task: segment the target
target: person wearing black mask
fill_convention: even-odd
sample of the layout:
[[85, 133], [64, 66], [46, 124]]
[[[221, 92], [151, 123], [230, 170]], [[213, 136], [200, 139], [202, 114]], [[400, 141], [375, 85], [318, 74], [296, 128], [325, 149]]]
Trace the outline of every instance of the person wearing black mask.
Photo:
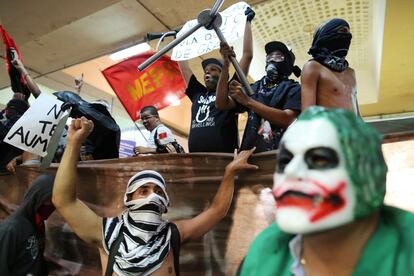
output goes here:
[[344, 108], [355, 112], [359, 116], [359, 110], [357, 101], [355, 72], [349, 65], [346, 59], [349, 49], [352, 37], [349, 24], [345, 20], [336, 18], [326, 22], [317, 29], [314, 36], [311, 48], [308, 52], [313, 58], [304, 65], [301, 78], [302, 92], [302, 110], [313, 105], [317, 105], [334, 108]]
[[0, 270], [2, 275], [48, 275], [45, 261], [43, 255], [45, 247], [45, 222], [55, 209], [51, 201], [54, 180], [54, 176], [44, 174], [35, 179], [25, 195], [20, 207], [0, 224]]
[[300, 97], [300, 87], [299, 83], [288, 78], [293, 72], [298, 78], [300, 75], [300, 67], [294, 66], [295, 60], [295, 54], [284, 43], [277, 41], [273, 41], [265, 44], [266, 58], [266, 75], [250, 86], [254, 92], [250, 97], [243, 93], [242, 86], [237, 80], [232, 80], [228, 87], [227, 82], [229, 75], [229, 56], [234, 55], [233, 51], [227, 44], [223, 44], [220, 50], [223, 57], [224, 63], [223, 70], [219, 82], [216, 102], [219, 109], [227, 110], [232, 109], [242, 112], [248, 112], [248, 119], [240, 149], [244, 150], [256, 147], [256, 153], [277, 149], [281, 137], [284, 131], [295, 119], [299, 115], [301, 108]]
[[[178, 64], [182, 75], [187, 85], [186, 94], [192, 102], [191, 113], [191, 123], [188, 142], [189, 152], [222, 152], [233, 153], [235, 148], [238, 148], [238, 127], [237, 129], [238, 118], [237, 113], [233, 111], [221, 110], [217, 109], [217, 105], [216, 100], [217, 96], [216, 89], [220, 74], [223, 68], [223, 64], [220, 60], [213, 58], [208, 58], [201, 63], [204, 73], [204, 85], [199, 82], [193, 73], [186, 61], [179, 61]], [[247, 73], [252, 57], [251, 22], [256, 14], [248, 7], [245, 11], [246, 19], [243, 46], [245, 50], [240, 62], [243, 72]]]

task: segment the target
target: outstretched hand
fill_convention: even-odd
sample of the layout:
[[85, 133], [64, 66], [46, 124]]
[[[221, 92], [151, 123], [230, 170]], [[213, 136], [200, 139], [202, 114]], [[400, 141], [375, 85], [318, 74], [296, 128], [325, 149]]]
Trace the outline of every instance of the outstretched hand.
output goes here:
[[249, 150], [242, 151], [238, 154], [235, 152], [233, 161], [226, 166], [226, 171], [230, 172], [231, 173], [236, 173], [242, 170], [257, 170], [259, 167], [257, 165], [249, 164], [248, 162], [248, 158], [252, 155], [256, 148], [255, 147]]
[[78, 92], [76, 93], [80, 93], [82, 87], [84, 83], [83, 78], [84, 76], [82, 72], [81, 76], [79, 76], [74, 79], [75, 85], [75, 90]]
[[80, 119], [74, 119], [71, 121], [71, 125], [69, 126], [67, 138], [69, 143], [73, 143], [82, 144], [90, 133], [92, 132], [94, 125], [92, 121], [82, 116]]

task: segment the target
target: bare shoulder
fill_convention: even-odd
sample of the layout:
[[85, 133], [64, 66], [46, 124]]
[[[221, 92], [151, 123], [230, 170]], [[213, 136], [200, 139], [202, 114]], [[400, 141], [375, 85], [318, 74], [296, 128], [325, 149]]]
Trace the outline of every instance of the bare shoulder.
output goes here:
[[303, 70], [316, 70], [320, 71], [323, 66], [318, 62], [314, 60], [311, 60], [307, 61], [304, 65]]
[[313, 60], [308, 60], [304, 65], [301, 76], [306, 78], [309, 77], [315, 77], [319, 75], [323, 69], [323, 66], [319, 63], [318, 62]]

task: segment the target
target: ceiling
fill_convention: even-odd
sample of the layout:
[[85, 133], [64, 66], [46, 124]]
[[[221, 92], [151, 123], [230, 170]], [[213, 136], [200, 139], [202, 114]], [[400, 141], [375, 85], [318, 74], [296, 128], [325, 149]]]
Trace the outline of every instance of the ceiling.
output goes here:
[[[158, 0], [80, 0], [64, 1], [44, 0], [40, 2], [19, 0], [0, 0], [0, 20], [15, 41], [23, 55], [25, 65], [30, 69], [37, 82], [54, 90], [73, 89], [73, 77], [84, 73], [85, 86], [82, 92], [85, 99], [102, 98], [113, 104], [113, 111], [117, 120], [128, 122], [128, 117], [109, 86], [99, 71], [115, 63], [106, 55], [143, 41], [147, 32], [160, 32], [174, 29], [181, 26], [187, 21], [195, 18], [200, 11], [213, 5], [213, 1], [199, 0], [195, 1], [183, 0], [170, 1]], [[381, 0], [254, 0], [246, 2], [257, 12], [253, 24], [253, 31], [255, 51], [249, 78], [255, 80], [263, 75], [264, 61], [263, 45], [270, 40], [283, 40], [294, 49], [297, 59], [297, 65], [302, 66], [309, 57], [307, 53], [311, 43], [314, 29], [327, 19], [334, 17], [342, 17], [350, 23], [353, 36], [349, 57], [350, 64], [356, 70], [360, 108], [364, 116], [400, 113], [414, 111], [413, 74], [414, 55], [410, 52], [414, 47], [414, 38], [412, 14], [414, 10], [414, 1], [396, 0], [391, 1]], [[162, 120], [181, 133], [188, 133], [190, 118], [190, 102], [184, 98], [179, 107], [169, 107], [161, 111]], [[202, 77], [200, 62], [202, 58], [219, 55], [217, 51], [189, 62], [197, 77]], [[0, 89], [10, 85], [4, 66], [0, 66]], [[232, 0], [224, 3], [222, 9], [238, 1]], [[4, 47], [0, 45], [0, 56], [4, 59]], [[240, 53], [240, 45], [235, 45], [236, 50]], [[0, 94], [0, 102], [5, 101]]]

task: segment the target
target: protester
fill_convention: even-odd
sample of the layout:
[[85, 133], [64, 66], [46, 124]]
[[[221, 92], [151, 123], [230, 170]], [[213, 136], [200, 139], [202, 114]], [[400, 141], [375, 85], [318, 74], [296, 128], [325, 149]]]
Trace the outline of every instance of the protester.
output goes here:
[[7, 134], [11, 128], [24, 113], [29, 107], [28, 102], [24, 99], [24, 95], [20, 93], [14, 93], [13, 98], [7, 104], [5, 109], [0, 112], [0, 175], [5, 175], [14, 172], [14, 164], [19, 160], [21, 161], [22, 150], [7, 143], [3, 141]]
[[304, 66], [301, 79], [302, 91], [302, 110], [313, 105], [318, 105], [335, 108], [342, 108], [354, 111], [359, 116], [359, 111], [357, 99], [356, 79], [354, 70], [350, 67], [346, 59], [351, 41], [352, 37], [349, 24], [344, 20], [335, 18], [326, 22], [318, 28], [314, 35], [312, 46], [308, 52], [314, 58], [307, 62]]
[[[157, 275], [179, 275], [179, 266], [173, 260], [179, 257], [175, 245], [191, 240], [196, 240], [200, 238], [225, 217], [231, 202], [234, 190], [234, 175], [242, 169], [257, 169], [257, 166], [248, 164], [247, 159], [254, 150], [242, 152], [227, 166], [220, 186], [210, 207], [194, 218], [170, 223], [162, 218], [162, 214], [167, 212], [169, 205], [169, 199], [166, 189], [166, 182], [160, 174], [154, 171], [145, 170], [136, 174], [129, 180], [124, 198], [125, 210], [118, 217], [110, 218], [102, 218], [92, 211], [76, 197], [77, 169], [77, 158], [81, 144], [93, 129], [93, 122], [84, 118], [72, 120], [68, 133], [68, 144], [57, 172], [52, 200], [58, 211], [82, 240], [98, 247], [101, 258], [103, 271], [106, 270], [107, 263], [112, 264], [107, 267], [117, 274], [122, 275], [139, 274], [148, 275], [156, 271]], [[113, 256], [108, 259], [109, 254]]]
[[399, 209], [384, 205], [387, 169], [381, 149], [381, 139], [379, 134], [351, 112], [343, 109], [329, 109], [322, 107], [311, 107], [303, 112], [296, 122], [286, 132], [282, 140], [274, 178], [273, 194], [276, 201], [276, 221], [261, 233], [252, 244], [241, 268], [241, 275], [413, 275], [414, 265], [412, 225], [414, 225], [414, 215]]
[[142, 121], [144, 126], [150, 133], [147, 143], [147, 147], [139, 146], [134, 148], [134, 152], [137, 156], [138, 154], [153, 153], [184, 153], [184, 149], [177, 142], [171, 130], [161, 123], [159, 115], [157, 109], [153, 106], [146, 106], [141, 109], [140, 113], [140, 117]]
[[265, 44], [266, 58], [266, 76], [251, 85], [254, 94], [249, 96], [244, 92], [241, 84], [235, 80], [231, 81], [229, 87], [227, 83], [229, 76], [229, 60], [230, 56], [235, 56], [233, 50], [226, 44], [222, 44], [220, 49], [224, 62], [224, 67], [221, 73], [218, 87], [216, 104], [219, 109], [224, 110], [232, 110], [238, 112], [248, 112], [248, 120], [245, 129], [240, 149], [244, 150], [256, 147], [256, 153], [277, 149], [281, 137], [286, 128], [292, 123], [300, 112], [300, 85], [295, 81], [288, 78], [294, 72], [296, 76], [300, 76], [300, 69], [296, 66], [294, 66], [295, 56], [292, 51], [284, 43], [277, 41], [273, 41]]
[[[204, 78], [205, 86], [198, 81], [185, 60], [178, 63], [183, 77], [187, 85], [186, 94], [192, 102], [191, 115], [191, 123], [189, 137], [189, 152], [225, 152], [232, 153], [238, 146], [238, 117], [235, 111], [220, 110], [216, 108], [216, 93], [217, 83], [223, 66], [221, 61], [214, 58], [210, 58], [203, 61], [202, 65], [204, 72]], [[255, 14], [249, 7], [246, 11], [247, 19], [244, 36], [244, 51], [243, 56], [240, 61], [240, 65], [244, 74], [248, 73], [250, 62], [253, 55], [253, 50], [251, 36], [251, 21]]]
[[55, 209], [51, 202], [54, 176], [44, 174], [35, 179], [25, 195], [20, 207], [12, 214], [0, 223], [0, 270], [2, 275], [48, 275], [45, 261], [43, 255], [45, 247], [45, 221]]

